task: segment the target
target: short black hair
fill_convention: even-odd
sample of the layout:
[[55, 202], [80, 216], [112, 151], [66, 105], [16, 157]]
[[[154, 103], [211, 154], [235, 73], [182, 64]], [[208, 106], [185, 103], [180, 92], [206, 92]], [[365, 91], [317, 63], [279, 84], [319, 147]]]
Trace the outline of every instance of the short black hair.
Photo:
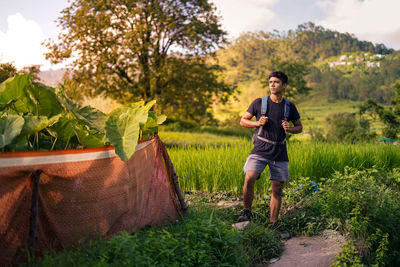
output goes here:
[[268, 79], [272, 78], [270, 77], [275, 77], [281, 80], [283, 84], [288, 84], [288, 77], [284, 72], [280, 71], [274, 71], [269, 74], [269, 78]]

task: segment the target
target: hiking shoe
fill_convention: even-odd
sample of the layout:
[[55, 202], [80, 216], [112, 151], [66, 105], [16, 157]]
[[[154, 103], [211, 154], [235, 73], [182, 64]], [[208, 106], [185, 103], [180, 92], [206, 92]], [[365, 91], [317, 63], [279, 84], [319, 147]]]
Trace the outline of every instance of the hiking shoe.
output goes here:
[[250, 210], [246, 209], [244, 209], [239, 217], [237, 221], [238, 222], [250, 221], [252, 215]]

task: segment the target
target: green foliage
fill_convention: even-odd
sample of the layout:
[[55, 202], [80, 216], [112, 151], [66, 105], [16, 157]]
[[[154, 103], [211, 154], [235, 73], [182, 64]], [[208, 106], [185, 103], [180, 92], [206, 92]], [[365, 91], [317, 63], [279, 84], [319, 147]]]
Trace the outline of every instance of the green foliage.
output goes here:
[[[130, 108], [120, 108], [110, 113], [105, 127], [106, 135], [110, 141], [115, 147], [116, 153], [120, 156], [122, 160], [126, 161], [133, 155], [139, 137], [140, 121], [140, 117], [136, 117], [137, 114], [134, 109]], [[147, 122], [147, 112], [145, 120]]]
[[[195, 119], [206, 117], [214, 96], [224, 101], [235, 87], [227, 85], [219, 76], [221, 71], [218, 65], [208, 60], [215, 48], [221, 45], [225, 40], [225, 33], [221, 28], [214, 6], [210, 1], [184, 0], [134, 1], [120, 0], [110, 1], [106, 3], [87, 0], [76, 0], [64, 9], [58, 21], [64, 32], [59, 35], [59, 42], [50, 41], [45, 44], [51, 50], [46, 56], [54, 62], [60, 62], [72, 58], [72, 81], [68, 79], [66, 89], [73, 95], [78, 92], [89, 95], [103, 94], [124, 102], [136, 101], [140, 99], [147, 100], [158, 99], [159, 109], [164, 113]], [[75, 88], [79, 84], [79, 90]]]
[[65, 105], [67, 109], [73, 113], [79, 120], [83, 121], [90, 126], [102, 133], [106, 132], [105, 131], [105, 124], [107, 120], [107, 116], [105, 114], [98, 110], [89, 106], [82, 106], [65, 97], [64, 99], [60, 98], [59, 97], [59, 101]]
[[75, 103], [62, 94], [56, 95], [54, 89], [32, 81], [32, 76], [20, 74], [6, 80], [0, 84], [0, 148], [5, 151], [47, 150], [86, 147], [97, 147], [112, 144], [115, 148], [117, 154], [125, 161], [129, 159], [135, 151], [136, 146], [139, 139], [152, 137], [158, 130], [158, 125], [164, 122], [167, 117], [158, 115], [153, 111], [149, 111], [156, 101], [151, 101], [145, 105], [143, 101], [131, 104], [115, 110], [108, 116], [96, 109]]
[[369, 125], [369, 121], [362, 118], [357, 118], [354, 113], [334, 113], [327, 118], [328, 128], [328, 132], [326, 140], [336, 142], [352, 142], [350, 143], [359, 142], [364, 142], [372, 140], [376, 137], [376, 134], [370, 133]]
[[322, 215], [326, 217], [334, 217], [339, 219], [342, 224], [345, 231], [349, 231], [355, 240], [359, 251], [360, 251], [364, 261], [370, 261], [378, 256], [379, 264], [388, 264], [393, 266], [399, 264], [398, 252], [400, 247], [400, 239], [397, 235], [400, 229], [396, 222], [400, 220], [400, 197], [397, 184], [387, 178], [398, 174], [398, 170], [391, 172], [386, 172], [376, 169], [370, 169], [362, 171], [348, 168], [342, 173], [336, 173], [333, 179], [326, 180], [324, 195], [320, 198], [323, 203]]
[[342, 246], [342, 250], [340, 254], [341, 255], [336, 256], [336, 262], [330, 266], [334, 267], [348, 267], [352, 266], [359, 267], [366, 266], [361, 263], [361, 260], [355, 247], [353, 243], [351, 242], [347, 242], [346, 244]]
[[86, 266], [248, 266], [249, 258], [244, 252], [240, 234], [228, 224], [217, 217], [212, 209], [191, 211], [188, 217], [175, 224], [163, 227], [149, 227], [131, 234], [124, 232], [105, 240], [90, 241], [74, 249], [57, 254], [53, 253], [46, 254], [36, 263], [30, 262], [27, 266], [69, 266], [73, 265]]
[[392, 101], [393, 106], [385, 109], [382, 105], [378, 104], [376, 100], [372, 99], [368, 99], [360, 108], [360, 113], [362, 114], [368, 111], [378, 114], [379, 118], [386, 126], [383, 131], [383, 135], [389, 138], [396, 139], [400, 131], [400, 80], [393, 84], [393, 86], [396, 90], [396, 94]]
[[[380, 62], [380, 67], [368, 67], [366, 62], [356, 63], [348, 65], [345, 61], [341, 61], [347, 65], [341, 65], [330, 68], [325, 64], [319, 64], [318, 68], [314, 69], [312, 73], [307, 77], [309, 82], [314, 85], [314, 89], [321, 91], [325, 97], [327, 97], [329, 101], [333, 101], [337, 99], [346, 99], [356, 101], [365, 101], [369, 98], [373, 98], [379, 103], [383, 103], [388, 104], [396, 91], [391, 85], [398, 79], [400, 72], [400, 63], [396, 56], [386, 55]], [[331, 58], [329, 62], [334, 62], [338, 61], [338, 57]], [[356, 56], [356, 54], [352, 54], [353, 58], [358, 57], [364, 59], [364, 55], [360, 56]]]
[[344, 54], [347, 53], [362, 51], [363, 52], [370, 52], [376, 54], [389, 54], [393, 52], [393, 49], [388, 49], [382, 44], [374, 44], [370, 42], [358, 40], [355, 36], [348, 33], [342, 33], [324, 28], [311, 22], [307, 22], [298, 26], [298, 28], [294, 31], [289, 31], [285, 37], [289, 40], [293, 40], [292, 43], [294, 52], [304, 58], [311, 60], [321, 59]]
[[290, 204], [295, 204], [296, 208], [290, 210], [284, 218], [285, 226], [295, 232], [304, 227], [312, 220], [312, 213], [317, 223], [321, 224], [321, 229], [330, 228], [339, 230], [350, 237], [354, 245], [349, 244], [344, 247], [342, 255], [338, 259], [338, 266], [351, 266], [362, 262], [368, 265], [385, 266], [398, 266], [399, 260], [400, 236], [399, 238], [400, 227], [397, 223], [400, 219], [399, 169], [387, 171], [375, 168], [360, 170], [348, 167], [342, 172], [337, 172], [327, 179], [322, 179], [319, 183], [319, 191], [309, 194], [301, 195], [302, 201], [296, 202], [300, 190], [293, 190], [285, 191]]
[[10, 114], [9, 116], [0, 118], [0, 148], [2, 148], [11, 143], [14, 138], [19, 135], [24, 125], [24, 120], [21, 116]]

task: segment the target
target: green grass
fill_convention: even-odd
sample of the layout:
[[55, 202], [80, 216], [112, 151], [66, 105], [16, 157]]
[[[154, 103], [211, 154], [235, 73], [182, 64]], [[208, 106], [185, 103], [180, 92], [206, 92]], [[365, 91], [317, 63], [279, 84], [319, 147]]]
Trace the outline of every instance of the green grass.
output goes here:
[[230, 136], [214, 134], [210, 133], [188, 132], [176, 132], [164, 131], [158, 133], [162, 141], [168, 146], [203, 146], [212, 145], [216, 146], [231, 145], [239, 145], [243, 143], [244, 137], [234, 136]]
[[[250, 141], [243, 139], [239, 145], [226, 145], [217, 147], [212, 145], [208, 145], [201, 147], [186, 146], [182, 147], [171, 147], [168, 151], [176, 170], [179, 180], [180, 185], [183, 190], [198, 190], [211, 192], [222, 190], [226, 191], [233, 190], [236, 194], [240, 194], [243, 183], [243, 166], [253, 146]], [[336, 171], [342, 171], [347, 166], [359, 169], [370, 168], [374, 166], [381, 168], [388, 169], [400, 166], [400, 150], [397, 146], [377, 144], [344, 144], [310, 143], [299, 143], [296, 142], [288, 144], [288, 153], [290, 162], [289, 167], [290, 179], [295, 180], [301, 177], [309, 177], [317, 181], [323, 177], [329, 177]], [[256, 192], [260, 194], [268, 193], [269, 187], [269, 173], [268, 166], [261, 176], [261, 182], [256, 183]]]

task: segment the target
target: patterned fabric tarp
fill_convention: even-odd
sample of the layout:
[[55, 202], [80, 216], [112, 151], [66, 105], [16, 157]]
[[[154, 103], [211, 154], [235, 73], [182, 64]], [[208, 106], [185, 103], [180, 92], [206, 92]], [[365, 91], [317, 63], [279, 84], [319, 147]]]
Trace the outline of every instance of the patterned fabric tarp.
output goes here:
[[177, 220], [181, 208], [174, 187], [169, 166], [170, 160], [160, 139], [157, 137], [138, 144], [136, 151], [129, 161], [123, 162], [115, 153], [113, 147], [56, 151], [0, 153], [0, 263], [7, 264], [26, 258], [30, 224], [32, 190], [33, 186], [32, 175], [35, 171], [41, 171], [40, 178], [35, 252], [40, 255], [45, 250], [61, 249], [98, 235], [107, 237], [123, 230], [130, 232], [148, 225], [159, 225]]

